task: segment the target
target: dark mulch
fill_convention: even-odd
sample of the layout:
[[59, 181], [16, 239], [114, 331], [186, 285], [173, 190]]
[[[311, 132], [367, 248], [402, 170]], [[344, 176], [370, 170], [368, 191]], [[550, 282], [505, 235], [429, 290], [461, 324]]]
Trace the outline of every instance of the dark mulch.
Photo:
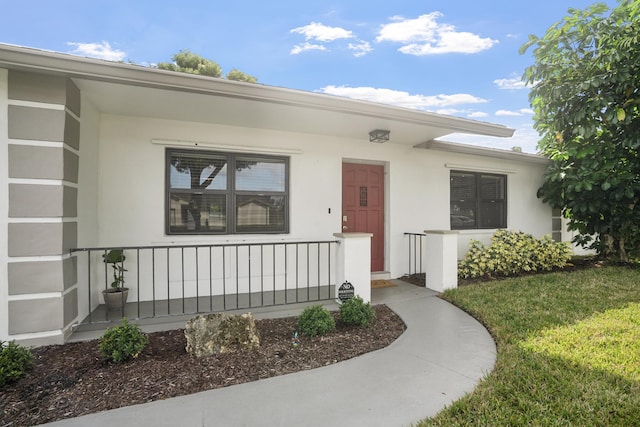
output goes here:
[[183, 329], [149, 334], [150, 344], [137, 359], [118, 365], [104, 361], [99, 354], [96, 340], [34, 349], [35, 362], [33, 370], [25, 377], [0, 391], [0, 426], [22, 426], [33, 425], [151, 401], [164, 399], [329, 365], [386, 347], [403, 333], [405, 326], [401, 319], [385, 305], [374, 306], [377, 318], [366, 328], [338, 326], [335, 332], [315, 338], [299, 337], [296, 343], [293, 337], [298, 318], [256, 320], [262, 343], [258, 350], [233, 352], [200, 359], [191, 356], [185, 352], [186, 342]]

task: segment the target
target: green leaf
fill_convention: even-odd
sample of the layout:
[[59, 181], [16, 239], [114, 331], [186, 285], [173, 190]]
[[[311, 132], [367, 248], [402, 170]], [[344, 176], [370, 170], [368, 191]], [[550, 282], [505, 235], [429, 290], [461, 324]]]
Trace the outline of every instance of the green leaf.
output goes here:
[[625, 196], [630, 199], [632, 199], [634, 196], [634, 192], [633, 188], [629, 187], [627, 187], [625, 191]]

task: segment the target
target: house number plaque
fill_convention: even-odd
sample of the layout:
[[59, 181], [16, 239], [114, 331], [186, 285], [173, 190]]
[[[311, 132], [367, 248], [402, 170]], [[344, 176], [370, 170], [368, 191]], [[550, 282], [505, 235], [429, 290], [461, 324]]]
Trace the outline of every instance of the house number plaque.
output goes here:
[[345, 301], [353, 298], [354, 296], [354, 287], [350, 282], [346, 281], [339, 287], [338, 292], [338, 297], [340, 301]]

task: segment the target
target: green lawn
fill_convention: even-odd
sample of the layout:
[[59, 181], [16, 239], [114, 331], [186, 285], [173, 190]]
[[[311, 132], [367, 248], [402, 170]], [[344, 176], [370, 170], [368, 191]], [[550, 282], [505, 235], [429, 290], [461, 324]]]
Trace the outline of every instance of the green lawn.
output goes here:
[[417, 426], [522, 426], [640, 426], [640, 271], [619, 267], [605, 267], [567, 273], [545, 274], [464, 287], [445, 292], [442, 297], [473, 315], [489, 329], [497, 343], [498, 355], [495, 369], [471, 393], [444, 410], [434, 418], [421, 421]]

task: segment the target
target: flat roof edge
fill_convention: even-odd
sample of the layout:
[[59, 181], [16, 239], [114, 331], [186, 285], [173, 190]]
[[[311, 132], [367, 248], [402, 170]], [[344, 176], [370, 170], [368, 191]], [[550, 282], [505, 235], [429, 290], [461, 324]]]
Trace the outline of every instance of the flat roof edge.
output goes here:
[[521, 161], [540, 164], [550, 164], [551, 160], [538, 154], [524, 153], [480, 146], [471, 145], [438, 140], [432, 140], [413, 146], [416, 148], [431, 149], [466, 154], [510, 160]]

